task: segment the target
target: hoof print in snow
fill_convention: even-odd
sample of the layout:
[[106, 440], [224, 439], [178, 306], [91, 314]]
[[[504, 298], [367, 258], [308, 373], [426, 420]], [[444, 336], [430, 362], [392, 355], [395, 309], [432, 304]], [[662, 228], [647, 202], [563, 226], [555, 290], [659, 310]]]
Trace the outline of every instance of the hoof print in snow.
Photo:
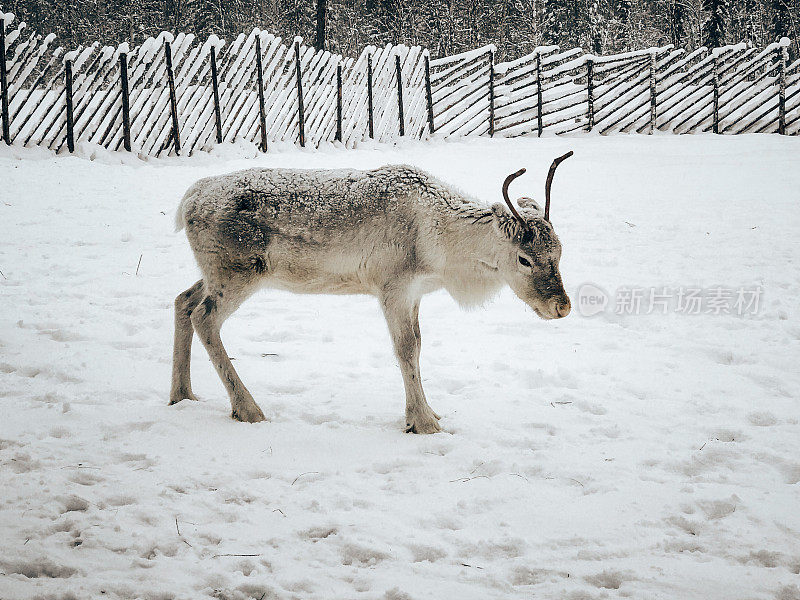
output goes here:
[[30, 579], [46, 578], [57, 579], [68, 578], [78, 573], [76, 569], [64, 565], [60, 565], [44, 557], [38, 557], [25, 560], [0, 561], [0, 570], [7, 575], [18, 574]]
[[90, 504], [87, 500], [75, 495], [61, 497], [61, 502], [63, 506], [63, 512], [82, 512], [88, 510]]
[[383, 597], [384, 600], [413, 600], [412, 596], [407, 593], [403, 591], [398, 587], [396, 587], [389, 590], [387, 590]]
[[349, 565], [369, 566], [374, 565], [390, 557], [388, 553], [366, 545], [357, 543], [346, 543], [342, 549], [342, 565]]
[[625, 580], [634, 579], [629, 574], [617, 571], [604, 570], [604, 571], [591, 576], [586, 577], [585, 580], [596, 587], [607, 589], [619, 589]]

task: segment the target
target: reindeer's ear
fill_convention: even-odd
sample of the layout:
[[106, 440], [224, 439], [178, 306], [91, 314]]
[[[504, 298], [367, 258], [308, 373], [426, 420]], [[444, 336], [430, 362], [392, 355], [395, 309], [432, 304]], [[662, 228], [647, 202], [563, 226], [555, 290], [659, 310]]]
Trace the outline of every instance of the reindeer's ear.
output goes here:
[[519, 240], [522, 236], [522, 229], [517, 221], [503, 203], [496, 203], [491, 206], [494, 225], [497, 231], [509, 239], [514, 240]]
[[522, 197], [517, 200], [517, 205], [524, 210], [535, 213], [540, 216], [544, 215], [542, 209], [535, 200], [526, 197]]

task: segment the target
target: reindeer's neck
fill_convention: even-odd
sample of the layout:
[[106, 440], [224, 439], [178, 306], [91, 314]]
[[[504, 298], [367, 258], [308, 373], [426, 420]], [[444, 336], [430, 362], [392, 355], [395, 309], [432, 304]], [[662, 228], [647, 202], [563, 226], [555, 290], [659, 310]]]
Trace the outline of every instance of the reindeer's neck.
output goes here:
[[494, 230], [491, 209], [464, 199], [462, 203], [454, 211], [452, 205], [440, 215], [441, 227], [439, 232], [444, 261], [442, 277], [446, 290], [461, 304], [472, 305], [479, 304], [495, 294], [504, 284], [497, 268], [499, 256], [498, 236]]

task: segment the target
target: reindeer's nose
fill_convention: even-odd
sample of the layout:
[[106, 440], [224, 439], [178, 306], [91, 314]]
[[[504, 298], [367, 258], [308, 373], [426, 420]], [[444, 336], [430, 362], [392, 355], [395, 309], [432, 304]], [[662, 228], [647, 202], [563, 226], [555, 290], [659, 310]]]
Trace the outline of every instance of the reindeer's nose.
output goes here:
[[571, 309], [571, 304], [569, 298], [565, 297], [564, 301], [558, 301], [556, 304], [556, 311], [559, 319], [565, 317], [570, 313]]

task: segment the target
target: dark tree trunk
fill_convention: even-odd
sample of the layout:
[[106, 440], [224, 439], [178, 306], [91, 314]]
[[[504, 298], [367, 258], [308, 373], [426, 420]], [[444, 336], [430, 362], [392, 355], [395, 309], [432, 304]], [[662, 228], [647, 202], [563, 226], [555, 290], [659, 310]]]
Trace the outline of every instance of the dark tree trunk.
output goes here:
[[774, 12], [772, 25], [774, 41], [778, 41], [783, 37], [788, 37], [791, 18], [789, 13], [788, 4], [788, 0], [772, 0], [772, 7]]
[[677, 48], [681, 48], [683, 38], [685, 31], [685, 9], [680, 0], [673, 0], [669, 6], [669, 12], [668, 17], [670, 33], [670, 42]]
[[326, 27], [327, 0], [317, 0], [316, 17], [316, 32], [315, 47], [318, 51], [322, 51], [325, 49]]
[[713, 48], [723, 46], [725, 42], [727, 23], [727, 0], [703, 0], [702, 9], [708, 13], [702, 28], [703, 40], [703, 44], [709, 48]]

